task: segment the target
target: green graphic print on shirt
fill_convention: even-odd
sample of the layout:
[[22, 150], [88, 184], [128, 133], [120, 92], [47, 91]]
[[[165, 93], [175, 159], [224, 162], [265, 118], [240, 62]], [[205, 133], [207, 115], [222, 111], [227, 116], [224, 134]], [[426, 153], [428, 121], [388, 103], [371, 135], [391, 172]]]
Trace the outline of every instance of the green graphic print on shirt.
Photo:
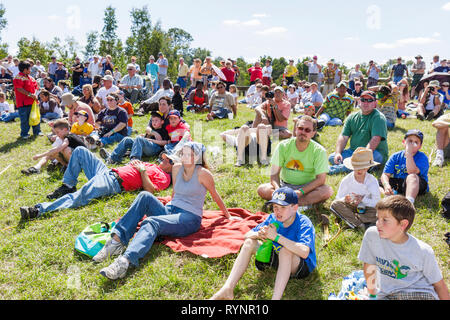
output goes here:
[[400, 266], [400, 262], [394, 259], [391, 264], [391, 262], [387, 260], [377, 257], [376, 256], [377, 265], [381, 274], [388, 276], [394, 279], [402, 279], [406, 277], [407, 277], [410, 267], [406, 266]]

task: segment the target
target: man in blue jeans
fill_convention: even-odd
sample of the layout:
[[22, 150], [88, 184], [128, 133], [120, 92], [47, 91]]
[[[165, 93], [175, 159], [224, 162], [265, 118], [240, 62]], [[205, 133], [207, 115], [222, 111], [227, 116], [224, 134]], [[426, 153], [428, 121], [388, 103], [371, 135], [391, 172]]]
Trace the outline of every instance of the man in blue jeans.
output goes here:
[[[386, 163], [388, 157], [387, 130], [386, 119], [384, 115], [376, 109], [377, 103], [376, 94], [372, 91], [366, 91], [361, 94], [361, 99], [360, 110], [349, 115], [345, 121], [343, 130], [338, 139], [336, 145], [335, 153], [331, 154], [329, 158], [330, 166], [329, 175], [341, 173], [349, 173], [350, 169], [346, 168], [343, 163], [344, 159], [352, 156], [353, 152], [359, 147], [365, 147], [373, 150], [374, 161], [382, 164]], [[350, 149], [344, 149], [350, 139]]]
[[[171, 182], [171, 173], [173, 165], [173, 161], [167, 156], [163, 156], [159, 165], [134, 161], [123, 167], [110, 169], [99, 159], [94, 154], [84, 147], [77, 147], [73, 152], [63, 178], [63, 185], [50, 194], [46, 197], [51, 200], [56, 199], [55, 201], [40, 203], [31, 207], [21, 207], [20, 211], [23, 220], [41, 217], [45, 213], [62, 209], [72, 208], [76, 208], [87, 205], [91, 200], [120, 193], [124, 191], [132, 191], [142, 189], [152, 193], [168, 188]], [[88, 181], [81, 189], [77, 191], [77, 179], [83, 169]]]

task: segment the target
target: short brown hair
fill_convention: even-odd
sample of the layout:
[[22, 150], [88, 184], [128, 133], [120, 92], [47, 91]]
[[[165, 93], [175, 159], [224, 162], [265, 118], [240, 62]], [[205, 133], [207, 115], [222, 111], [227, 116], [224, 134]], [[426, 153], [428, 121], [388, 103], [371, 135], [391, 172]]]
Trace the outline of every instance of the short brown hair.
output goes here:
[[401, 195], [395, 195], [393, 196], [389, 196], [384, 198], [377, 203], [376, 208], [378, 210], [382, 210], [389, 211], [395, 219], [399, 222], [405, 219], [409, 222], [405, 232], [409, 230], [413, 223], [415, 216], [415, 209], [412, 203], [405, 197]]
[[312, 117], [307, 115], [303, 115], [296, 123], [295, 128], [297, 127], [300, 120], [308, 121], [312, 123], [313, 125], [313, 130], [316, 131], [317, 131], [317, 123], [318, 125], [317, 119], [313, 118]]
[[162, 100], [166, 100], [168, 105], [170, 106], [172, 104], [172, 100], [171, 98], [167, 96], [165, 96], [161, 97], [158, 101], [159, 102]]
[[58, 129], [63, 129], [65, 128], [69, 130], [70, 128], [69, 122], [65, 119], [57, 119], [54, 123], [53, 128]]

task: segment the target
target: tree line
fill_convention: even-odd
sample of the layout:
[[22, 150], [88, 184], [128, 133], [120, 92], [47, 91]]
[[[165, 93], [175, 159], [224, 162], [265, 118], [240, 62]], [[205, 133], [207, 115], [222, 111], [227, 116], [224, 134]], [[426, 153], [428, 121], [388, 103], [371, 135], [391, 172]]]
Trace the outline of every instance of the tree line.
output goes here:
[[[42, 42], [35, 38], [29, 39], [25, 37], [20, 38], [17, 44], [18, 50], [16, 56], [20, 59], [27, 59], [40, 60], [43, 65], [47, 65], [50, 61], [52, 55], [56, 55], [59, 61], [63, 62], [66, 67], [71, 66], [76, 56], [78, 56], [86, 61], [95, 54], [103, 56], [110, 55], [114, 64], [122, 74], [126, 73], [126, 66], [130, 61], [130, 56], [135, 56], [143, 71], [151, 54], [157, 59], [159, 52], [163, 52], [169, 63], [168, 75], [172, 79], [176, 78], [179, 58], [183, 57], [187, 65], [192, 65], [195, 57], [203, 61], [208, 56], [212, 56], [212, 52], [206, 48], [192, 48], [193, 36], [186, 31], [175, 27], [164, 30], [160, 21], [153, 23], [147, 5], [140, 8], [132, 8], [130, 12], [131, 27], [130, 34], [124, 42], [117, 36], [118, 23], [115, 8], [108, 6], [104, 12], [102, 30], [91, 30], [86, 35], [86, 44], [83, 49], [75, 38], [70, 36], [63, 39], [56, 37], [50, 42]], [[259, 60], [263, 66], [266, 59], [271, 59], [273, 71], [272, 76], [277, 83], [281, 83], [284, 70], [289, 60], [283, 57], [275, 58], [268, 56], [261, 56]], [[237, 85], [249, 85], [250, 78], [246, 70], [253, 65], [255, 61], [246, 61], [242, 56], [234, 59], [241, 72]], [[297, 60], [296, 65], [299, 73], [296, 79], [307, 79], [308, 73], [308, 67], [302, 62], [311, 60], [310, 56]], [[397, 61], [392, 59], [381, 65], [380, 77], [388, 77], [392, 65]], [[4, 5], [0, 3], [0, 32], [6, 27], [7, 21], [4, 16], [6, 11]], [[0, 57], [8, 56], [8, 44], [3, 44], [0, 36]], [[337, 63], [345, 76], [350, 70], [347, 65]], [[214, 64], [219, 65], [221, 60], [225, 60], [232, 57], [220, 57], [213, 57]], [[369, 63], [361, 62], [361, 69], [365, 74]], [[406, 65], [411, 66], [414, 61], [408, 61]]]

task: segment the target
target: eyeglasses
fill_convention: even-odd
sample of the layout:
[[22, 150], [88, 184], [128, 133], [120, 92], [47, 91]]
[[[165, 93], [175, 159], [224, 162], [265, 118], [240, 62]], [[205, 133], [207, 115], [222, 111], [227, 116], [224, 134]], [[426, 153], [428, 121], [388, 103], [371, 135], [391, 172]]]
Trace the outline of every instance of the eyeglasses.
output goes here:
[[313, 131], [312, 129], [308, 128], [301, 127], [297, 127], [297, 130], [307, 132], [305, 133], [309, 133]]
[[114, 101], [116, 100], [112, 98], [108, 98], [105, 100], [110, 101]]
[[371, 99], [361, 98], [360, 101], [362, 102], [366, 102], [370, 103], [376, 101], [375, 99]]

